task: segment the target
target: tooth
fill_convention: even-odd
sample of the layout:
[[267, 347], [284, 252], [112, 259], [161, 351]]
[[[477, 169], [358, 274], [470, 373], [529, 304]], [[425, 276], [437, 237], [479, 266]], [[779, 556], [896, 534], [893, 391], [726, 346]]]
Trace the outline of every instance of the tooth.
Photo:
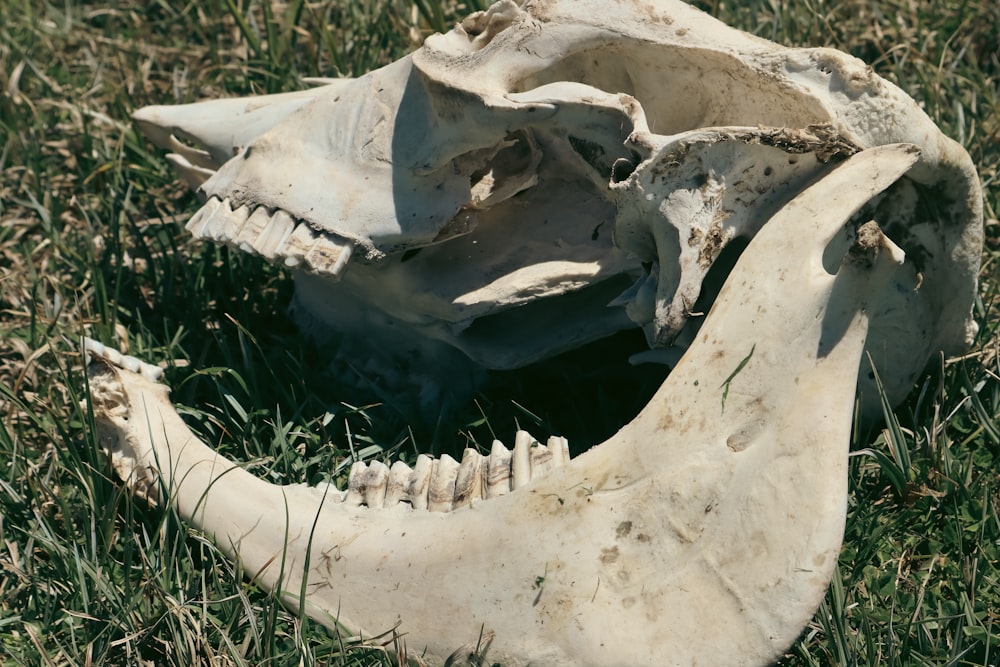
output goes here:
[[418, 510], [425, 510], [428, 506], [428, 497], [431, 475], [433, 471], [434, 461], [431, 457], [424, 454], [422, 454], [417, 457], [408, 486], [407, 492], [413, 509]]
[[222, 207], [222, 202], [218, 198], [212, 197], [206, 201], [204, 205], [197, 211], [187, 223], [186, 228], [191, 234], [197, 238], [202, 238], [205, 227], [213, 217], [220, 207]]
[[384, 504], [387, 508], [399, 503], [406, 498], [407, 488], [412, 471], [408, 465], [401, 461], [395, 461], [390, 469], [389, 476], [387, 483]]
[[349, 241], [337, 239], [328, 233], [315, 231], [307, 223], [303, 222], [297, 225], [287, 240], [276, 249], [275, 254], [283, 259], [284, 266], [297, 267], [304, 264], [307, 271], [334, 277], [341, 273], [348, 263], [352, 253], [353, 244]]
[[289, 214], [281, 210], [276, 210], [264, 230], [256, 240], [253, 245], [255, 251], [269, 261], [274, 259], [278, 248], [283, 244], [294, 228], [296, 222]]
[[463, 453], [462, 461], [458, 471], [455, 483], [453, 510], [471, 505], [472, 501], [482, 499], [483, 495], [483, 479], [482, 470], [484, 459], [478, 452], [468, 447]]
[[380, 508], [384, 507], [390, 468], [380, 461], [372, 461], [369, 465], [364, 481], [364, 494], [365, 504], [370, 508]]
[[337, 239], [331, 235], [323, 233], [318, 237], [318, 241], [306, 257], [305, 262], [313, 272], [331, 276], [337, 276], [341, 274], [352, 256], [353, 248], [353, 243], [346, 240]]
[[432, 512], [447, 512], [452, 509], [455, 493], [455, 484], [459, 469], [459, 463], [446, 454], [434, 461], [433, 472], [430, 480], [427, 509]]
[[553, 455], [549, 448], [538, 443], [534, 443], [530, 449], [530, 462], [531, 478], [536, 479], [548, 473], [553, 467]]
[[141, 375], [151, 382], [156, 382], [163, 378], [163, 370], [157, 366], [143, 362], [135, 357], [124, 355], [115, 349], [108, 347], [97, 341], [89, 338], [83, 338], [84, 353], [88, 358], [88, 363], [93, 356], [104, 360], [113, 365], [121, 367]]
[[312, 231], [307, 224], [303, 222], [298, 224], [283, 245], [279, 248], [278, 252], [283, 258], [284, 265], [288, 267], [295, 267], [304, 262], [310, 251], [318, 242], [317, 236]]
[[516, 490], [523, 487], [530, 482], [531, 478], [530, 451], [534, 438], [528, 433], [524, 431], [518, 431], [515, 436], [515, 440], [513, 452], [511, 470], [512, 490]]
[[235, 238], [237, 238], [240, 232], [251, 214], [251, 211], [248, 206], [242, 206], [237, 209], [233, 210], [232, 215], [223, 227], [216, 234], [215, 240], [221, 243], [232, 245]]
[[223, 204], [212, 218], [205, 226], [202, 233], [202, 237], [221, 243], [228, 243], [237, 236], [240, 230], [248, 219], [250, 212], [248, 207], [242, 206], [236, 209], [231, 209], [229, 200], [224, 200]]
[[271, 220], [271, 216], [268, 210], [263, 207], [257, 207], [244, 224], [240, 231], [233, 240], [234, 245], [244, 252], [251, 254], [257, 254], [256, 248], [259, 237], [263, 234]]
[[352, 465], [349, 475], [347, 492], [344, 503], [351, 506], [359, 506], [365, 503], [365, 490], [367, 466], [363, 461], [356, 461]]
[[214, 208], [211, 215], [205, 219], [200, 232], [197, 236], [200, 238], [216, 239], [221, 231], [232, 218], [233, 213], [229, 199], [223, 199], [219, 206]]
[[552, 467], [557, 468], [565, 465], [570, 459], [570, 454], [568, 445], [568, 441], [565, 437], [557, 436], [550, 436], [547, 442], [548, 449], [552, 454]]
[[246, 253], [259, 255], [272, 262], [280, 259], [286, 267], [303, 267], [310, 272], [335, 277], [339, 276], [348, 264], [353, 252], [353, 243], [324, 232], [317, 232], [304, 222], [298, 222], [285, 211], [276, 210], [272, 213], [265, 207], [258, 207], [252, 211], [245, 205], [233, 210], [229, 199], [222, 200], [212, 196], [188, 222], [187, 229], [194, 237], [228, 244]]
[[123, 355], [118, 351], [113, 348], [107, 347], [104, 352], [104, 358], [109, 362], [117, 366], [121, 366], [123, 358]]
[[512, 453], [498, 440], [494, 440], [492, 446], [487, 465], [487, 498], [494, 498], [508, 494], [511, 490], [511, 475]]
[[103, 344], [95, 340], [88, 338], [84, 338], [84, 348], [86, 353], [95, 355], [103, 358], [106, 348]]

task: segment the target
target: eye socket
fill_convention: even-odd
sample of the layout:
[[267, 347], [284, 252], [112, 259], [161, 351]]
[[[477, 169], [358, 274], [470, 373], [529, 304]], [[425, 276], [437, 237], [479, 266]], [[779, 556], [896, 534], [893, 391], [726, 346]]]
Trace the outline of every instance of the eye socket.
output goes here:
[[634, 162], [624, 158], [618, 158], [612, 166], [611, 175], [611, 183], [619, 183], [625, 181], [635, 170], [636, 166]]

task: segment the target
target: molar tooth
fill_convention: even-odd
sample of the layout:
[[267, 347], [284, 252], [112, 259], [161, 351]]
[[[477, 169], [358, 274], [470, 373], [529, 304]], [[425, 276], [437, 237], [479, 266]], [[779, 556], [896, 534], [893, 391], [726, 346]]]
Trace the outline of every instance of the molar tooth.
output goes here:
[[390, 507], [397, 504], [406, 497], [407, 487], [412, 471], [410, 467], [402, 461], [395, 461], [390, 469], [386, 489], [384, 504], [385, 507]]
[[295, 267], [302, 263], [315, 245], [319, 242], [317, 236], [306, 223], [300, 222], [294, 229], [291, 234], [278, 250], [282, 256], [284, 265], [288, 267]]
[[428, 455], [422, 454], [417, 457], [408, 486], [408, 495], [413, 509], [418, 510], [423, 510], [427, 509], [428, 503], [428, 497], [431, 475], [433, 471], [434, 460]]
[[494, 440], [488, 460], [486, 475], [487, 489], [486, 498], [494, 498], [508, 494], [511, 489], [511, 475], [512, 453], [498, 440]]
[[530, 447], [530, 462], [531, 478], [536, 479], [546, 474], [553, 469], [553, 454], [549, 448], [536, 442]]
[[244, 224], [240, 231], [233, 239], [234, 245], [244, 252], [251, 254], [255, 254], [258, 239], [266, 229], [271, 219], [271, 215], [267, 209], [263, 207], [257, 207]]
[[196, 236], [199, 238], [206, 238], [215, 241], [219, 240], [225, 234], [225, 230], [233, 218], [234, 214], [230, 200], [227, 198], [221, 201], [219, 206], [215, 207], [210, 216], [205, 219], [200, 231]]
[[430, 480], [427, 510], [434, 512], [446, 512], [452, 510], [455, 493], [455, 485], [460, 465], [451, 457], [446, 454], [434, 461], [433, 472]]
[[346, 505], [353, 506], [358, 506], [364, 504], [365, 498], [365, 488], [367, 465], [362, 461], [357, 461], [353, 463], [349, 474], [347, 494], [344, 501]]
[[483, 477], [482, 472], [484, 457], [474, 449], [468, 448], [463, 451], [463, 458], [456, 477], [454, 495], [453, 509], [471, 505], [473, 499], [481, 499], [483, 495]]
[[364, 477], [364, 487], [363, 491], [366, 505], [371, 508], [383, 508], [385, 501], [386, 491], [389, 474], [389, 468], [383, 463], [379, 461], [374, 461], [369, 464], [367, 472]]
[[210, 237], [216, 241], [222, 243], [231, 244], [247, 221], [251, 213], [250, 208], [245, 205], [231, 211], [230, 215], [226, 216], [221, 225], [215, 225], [210, 233]]
[[570, 459], [570, 455], [568, 445], [568, 441], [565, 437], [559, 436], [549, 436], [547, 443], [548, 448], [552, 455], [552, 469], [562, 467], [568, 463]]
[[530, 482], [531, 478], [531, 472], [530, 451], [532, 443], [535, 442], [533, 437], [525, 431], [518, 431], [515, 436], [515, 441], [512, 459], [512, 491], [524, 486]]
[[205, 203], [190, 219], [186, 225], [186, 229], [197, 238], [201, 238], [205, 228], [216, 212], [222, 205], [220, 200], [215, 197], [210, 197]]
[[[395, 462], [391, 469], [381, 462], [355, 462], [351, 468], [344, 502], [349, 505], [366, 505], [372, 508], [391, 506], [406, 498], [415, 509], [444, 512], [471, 505], [473, 499], [498, 497], [525, 485], [568, 460], [568, 447], [565, 438], [553, 437], [549, 439], [550, 446], [541, 445], [526, 431], [517, 431], [513, 453], [498, 440], [494, 441], [488, 459], [472, 448], [464, 450], [461, 464], [447, 454], [435, 460], [426, 455], [419, 455], [413, 469], [400, 461]], [[114, 351], [107, 347], [105, 354]]]
[[305, 257], [305, 262], [311, 271], [318, 274], [333, 276], [339, 276], [347, 265], [353, 253], [353, 243], [344, 239], [340, 239], [328, 234], [322, 234], [317, 237], [317, 242]]
[[295, 221], [288, 213], [279, 209], [272, 214], [269, 222], [254, 244], [255, 251], [268, 260], [273, 260], [279, 249], [294, 229]]

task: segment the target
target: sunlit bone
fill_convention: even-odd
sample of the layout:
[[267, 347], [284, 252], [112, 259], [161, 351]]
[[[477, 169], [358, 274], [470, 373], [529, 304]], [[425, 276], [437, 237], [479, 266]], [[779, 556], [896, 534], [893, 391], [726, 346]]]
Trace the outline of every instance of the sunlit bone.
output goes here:
[[[710, 268], [731, 241], [750, 238], [787, 201], [845, 157], [863, 148], [903, 141], [921, 146], [921, 162], [884, 196], [869, 203], [870, 213], [908, 254], [909, 283], [874, 321], [868, 348], [893, 399], [903, 396], [931, 354], [965, 349], [975, 329], [970, 317], [981, 246], [981, 195], [971, 161], [961, 147], [943, 136], [912, 99], [857, 60], [831, 49], [789, 49], [737, 31], [676, 0], [649, 3], [569, 0], [517, 4], [506, 0], [468, 18], [446, 35], [432, 36], [415, 54], [357, 79], [325, 80], [325, 86], [297, 93], [139, 110], [134, 119], [155, 142], [174, 151], [172, 160], [209, 200], [188, 227], [195, 234], [295, 267], [298, 313], [344, 334], [356, 359], [386, 352], [411, 375], [442, 375], [454, 384], [460, 355], [489, 368], [514, 368], [629, 326], [642, 326], [655, 349], [692, 340], [700, 318], [691, 318]], [[862, 396], [869, 403], [875, 396], [867, 368], [862, 374]]]
[[174, 504], [181, 516], [207, 532], [262, 585], [274, 589], [285, 602], [330, 626], [336, 621], [369, 637], [396, 625], [410, 651], [439, 665], [455, 648], [493, 637], [488, 661], [510, 666], [692, 665], [708, 657], [717, 665], [765, 665], [794, 640], [823, 596], [837, 560], [845, 520], [847, 453], [857, 378], [869, 320], [906, 279], [902, 253], [872, 223], [849, 223], [862, 207], [915, 165], [918, 149], [903, 145], [867, 149], [848, 159], [781, 209], [750, 243], [722, 289], [695, 341], [645, 410], [608, 441], [518, 488], [515, 461], [509, 492], [448, 512], [421, 511], [401, 502], [382, 509], [343, 500], [345, 493], [332, 488], [271, 485], [244, 471], [197, 439], [173, 409], [152, 367], [89, 343], [91, 393], [100, 437], [118, 471], [135, 491]]

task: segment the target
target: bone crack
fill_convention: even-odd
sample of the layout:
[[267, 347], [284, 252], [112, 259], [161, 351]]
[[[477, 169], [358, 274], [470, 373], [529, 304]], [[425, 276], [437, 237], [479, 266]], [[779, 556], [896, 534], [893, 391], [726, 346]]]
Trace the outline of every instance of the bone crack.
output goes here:
[[234, 208], [230, 198], [220, 199], [212, 196], [190, 219], [185, 228], [197, 238], [206, 239], [225, 244], [240, 251], [261, 256], [270, 262], [304, 270], [309, 273], [337, 278], [342, 274], [352, 255], [354, 244], [348, 240], [315, 229], [308, 224], [279, 209], [271, 210], [263, 206], [252, 208], [245, 205]]
[[446, 512], [470, 506], [476, 501], [503, 496], [565, 465], [570, 459], [567, 438], [551, 436], [544, 446], [525, 431], [517, 431], [513, 451], [507, 448], [499, 440], [494, 441], [489, 455], [485, 456], [471, 448], [465, 449], [460, 463], [446, 454], [437, 459], [421, 454], [412, 468], [398, 460], [390, 468], [380, 461], [354, 463], [349, 474], [345, 503], [357, 506], [363, 505], [373, 508], [386, 508], [400, 504], [409, 504], [413, 509]]

